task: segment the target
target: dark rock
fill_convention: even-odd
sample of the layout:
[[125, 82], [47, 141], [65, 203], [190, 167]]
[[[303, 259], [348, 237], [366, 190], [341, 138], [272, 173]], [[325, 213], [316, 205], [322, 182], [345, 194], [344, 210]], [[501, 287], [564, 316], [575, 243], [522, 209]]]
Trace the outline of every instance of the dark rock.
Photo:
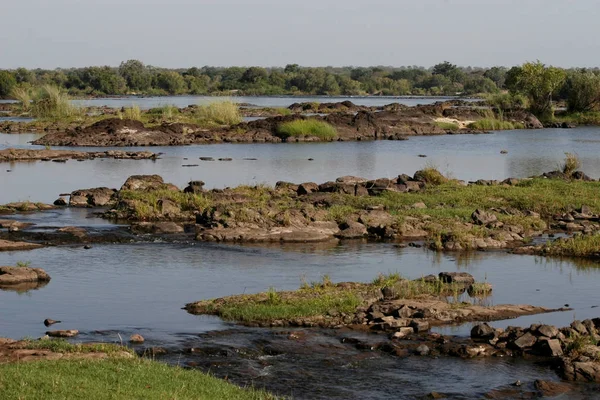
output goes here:
[[311, 193], [317, 192], [319, 191], [319, 187], [320, 186], [315, 183], [311, 182], [307, 182], [299, 185], [297, 190], [297, 194], [300, 195], [305, 195]]
[[551, 357], [559, 357], [563, 356], [563, 352], [561, 344], [558, 339], [542, 340], [540, 338], [539, 345], [539, 354], [544, 356]]
[[566, 393], [570, 392], [573, 388], [568, 384], [560, 382], [555, 382], [540, 380], [535, 380], [534, 385], [535, 389], [539, 391], [541, 396], [546, 397], [555, 397], [560, 395]]
[[487, 225], [489, 224], [497, 221], [497, 218], [495, 214], [477, 209], [472, 215], [471, 217], [474, 223], [480, 225]]
[[471, 333], [471, 338], [475, 340], [482, 341], [486, 341], [494, 339], [496, 335], [496, 330], [490, 326], [486, 323], [482, 323], [477, 325], [472, 328]]
[[542, 335], [549, 338], [556, 338], [559, 333], [559, 331], [555, 326], [547, 325], [542, 325], [537, 328], [537, 332], [538, 332]]
[[194, 181], [190, 181], [187, 186], [184, 190], [184, 193], [191, 193], [198, 194], [203, 192], [204, 190], [203, 188], [205, 184], [205, 182], [198, 180]]
[[353, 221], [349, 221], [340, 225], [341, 232], [337, 236], [343, 239], [356, 239], [366, 237], [368, 233], [366, 227], [362, 224], [358, 222]]
[[63, 197], [61, 197], [56, 200], [55, 200], [53, 204], [57, 206], [67, 206], [67, 200]]
[[438, 274], [439, 280], [445, 283], [454, 283], [463, 285], [468, 286], [474, 283], [475, 281], [474, 277], [470, 274], [465, 272], [442, 272]]
[[514, 346], [522, 350], [533, 347], [535, 344], [537, 340], [537, 338], [529, 332], [527, 332], [513, 342]]

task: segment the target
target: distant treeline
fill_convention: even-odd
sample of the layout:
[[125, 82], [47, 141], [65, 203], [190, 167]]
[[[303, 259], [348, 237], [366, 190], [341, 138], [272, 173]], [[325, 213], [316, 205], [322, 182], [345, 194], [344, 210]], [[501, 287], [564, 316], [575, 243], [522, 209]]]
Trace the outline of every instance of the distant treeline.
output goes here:
[[[525, 66], [537, 66], [551, 72], [558, 71], [558, 79], [554, 79], [552, 88], [542, 87], [542, 92], [567, 100], [569, 88], [575, 84], [581, 89], [595, 83], [600, 73], [598, 69], [589, 70], [577, 69], [566, 70], [544, 66], [540, 63], [530, 63], [511, 68], [499, 67], [485, 68], [459, 67], [448, 62], [443, 62], [428, 69], [416, 66], [408, 67], [302, 67], [296, 64], [290, 64], [282, 68], [242, 67], [209, 67], [182, 69], [170, 69], [148, 66], [137, 60], [129, 60], [116, 67], [107, 66], [48, 70], [19, 68], [15, 70], [0, 70], [0, 97], [10, 97], [15, 87], [38, 87], [44, 85], [52, 85], [67, 90], [72, 96], [92, 96], [138, 94], [148, 95], [215, 94], [266, 95], [466, 95], [491, 94], [514, 89], [519, 83], [517, 78]], [[545, 82], [531, 82], [531, 84], [544, 86]]]

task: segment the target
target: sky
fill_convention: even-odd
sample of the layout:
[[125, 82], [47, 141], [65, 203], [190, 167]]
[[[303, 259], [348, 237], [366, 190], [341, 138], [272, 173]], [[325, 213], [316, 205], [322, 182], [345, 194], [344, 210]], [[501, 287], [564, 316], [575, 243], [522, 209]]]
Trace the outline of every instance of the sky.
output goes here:
[[600, 67], [600, 45], [598, 23], [600, 0], [270, 0], [0, 0], [0, 68], [63, 68], [102, 65], [118, 66], [124, 60], [137, 59], [149, 65], [172, 68], [186, 68], [194, 66], [283, 66], [292, 63], [308, 66], [401, 66], [416, 65], [428, 67], [445, 60], [461, 66], [511, 66], [537, 60], [561, 67]]

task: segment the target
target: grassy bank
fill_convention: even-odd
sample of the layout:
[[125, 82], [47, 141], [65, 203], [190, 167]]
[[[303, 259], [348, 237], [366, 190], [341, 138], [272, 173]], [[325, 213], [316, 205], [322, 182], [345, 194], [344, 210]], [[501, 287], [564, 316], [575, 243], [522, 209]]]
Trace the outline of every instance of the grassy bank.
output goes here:
[[[0, 363], [0, 396], [3, 400], [42, 399], [165, 399], [270, 399], [274, 397], [265, 392], [241, 388], [201, 372], [188, 370], [149, 360], [135, 357], [132, 350], [118, 345], [102, 343], [86, 344], [73, 344], [61, 339], [49, 339], [45, 340], [26, 340], [5, 345], [1, 350], [8, 361], [19, 359], [17, 354], [11, 356], [12, 351], [35, 350], [44, 350], [65, 355], [59, 360], [46, 359], [43, 352], [37, 353], [38, 361]], [[90, 353], [99, 353], [107, 358], [99, 358]]]
[[7, 400], [43, 399], [47, 400], [70, 399], [142, 399], [149, 400], [180, 399], [268, 399], [273, 397], [264, 392], [240, 388], [224, 381], [196, 371], [186, 370], [150, 360], [138, 359], [109, 359], [107, 360], [84, 360], [72, 361], [66, 360], [5, 364], [0, 366], [0, 398]]
[[598, 257], [600, 254], [600, 234], [592, 234], [588, 235], [580, 235], [565, 239], [557, 239], [547, 244], [543, 249], [544, 254], [553, 256], [586, 257]]

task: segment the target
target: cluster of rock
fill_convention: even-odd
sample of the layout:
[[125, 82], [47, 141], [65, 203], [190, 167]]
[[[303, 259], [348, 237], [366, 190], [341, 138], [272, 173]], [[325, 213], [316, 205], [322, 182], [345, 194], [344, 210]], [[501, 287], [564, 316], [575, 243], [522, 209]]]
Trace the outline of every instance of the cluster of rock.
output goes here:
[[[231, 188], [206, 190], [202, 181], [194, 180], [182, 191], [174, 185], [167, 183], [158, 175], [133, 175], [118, 190], [105, 187], [79, 190], [63, 195], [54, 204], [58, 206], [87, 207], [107, 207], [106, 218], [133, 222], [135, 232], [157, 234], [195, 232], [196, 239], [202, 241], [243, 242], [319, 242], [340, 239], [358, 239], [365, 238], [403, 240], [417, 240], [430, 239], [432, 248], [451, 251], [511, 248], [523, 252], [540, 250], [531, 246], [523, 246], [527, 238], [541, 235], [547, 227], [546, 221], [537, 213], [505, 207], [474, 211], [470, 221], [454, 221], [452, 229], [440, 225], [425, 213], [399, 218], [376, 201], [363, 208], [346, 211], [339, 215], [335, 214], [336, 206], [344, 204], [344, 196], [367, 196], [375, 198], [387, 192], [398, 193], [414, 193], [447, 180], [435, 170], [421, 170], [411, 176], [403, 174], [391, 179], [385, 178], [371, 180], [348, 175], [325, 183], [306, 182], [302, 183], [278, 182], [275, 187]], [[600, 217], [592, 214], [588, 206], [566, 214], [554, 216], [551, 229], [570, 232], [595, 232], [600, 230]], [[513, 186], [520, 182], [512, 178], [501, 182], [487, 181], [474, 181], [467, 185], [496, 185]], [[202, 206], [197, 206], [195, 202], [176, 200], [180, 192], [197, 195]], [[516, 216], [528, 224], [505, 223], [499, 220], [498, 215]], [[427, 204], [416, 202], [405, 209], [427, 209]], [[138, 213], [141, 204], [149, 212], [144, 215]], [[124, 196], [130, 192], [140, 192], [139, 196]], [[146, 193], [153, 202], [144, 204]], [[24, 203], [13, 206], [31, 207]]]
[[139, 160], [146, 159], [158, 159], [158, 154], [146, 151], [139, 152], [129, 151], [112, 150], [100, 152], [88, 152], [69, 150], [61, 150], [41, 149], [37, 150], [8, 148], [10, 149], [0, 150], [0, 162], [31, 161], [35, 160], [59, 162], [65, 162], [71, 158], [78, 161], [89, 160], [100, 158], [127, 159]]
[[482, 345], [482, 353], [490, 355], [501, 351], [511, 355], [521, 355], [526, 354], [556, 358], [558, 362], [558, 367], [565, 379], [573, 381], [589, 381], [600, 382], [600, 347], [596, 345], [600, 339], [600, 317], [592, 320], [573, 321], [569, 327], [557, 328], [555, 326], [534, 324], [527, 328], [509, 327], [505, 330], [492, 328], [486, 323], [475, 326], [471, 332], [471, 338]]
[[[43, 145], [78, 146], [151, 146], [184, 145], [198, 143], [229, 142], [255, 142], [312, 141], [331, 140], [312, 136], [284, 137], [279, 134], [279, 127], [282, 123], [309, 118], [326, 122], [333, 126], [338, 134], [335, 140], [404, 140], [407, 136], [422, 135], [439, 135], [451, 133], [473, 133], [482, 132], [465, 128], [454, 131], [448, 131], [435, 122], [439, 118], [451, 118], [459, 121], [484, 119], [483, 111], [478, 108], [456, 107], [450, 102], [441, 102], [431, 105], [408, 107], [397, 104], [386, 106], [379, 110], [358, 107], [349, 102], [319, 106], [317, 112], [325, 111], [331, 113], [324, 116], [306, 116], [297, 114], [285, 116], [276, 116], [254, 121], [244, 122], [234, 126], [208, 129], [193, 124], [173, 123], [164, 122], [160, 125], [146, 126], [139, 121], [114, 118], [105, 119], [88, 126], [50, 133], [33, 143]], [[520, 122], [530, 129], [543, 127], [536, 118], [530, 114], [524, 113], [516, 114], [506, 113], [503, 118]], [[294, 105], [293, 111], [302, 107], [302, 112], [315, 111], [306, 105]]]

